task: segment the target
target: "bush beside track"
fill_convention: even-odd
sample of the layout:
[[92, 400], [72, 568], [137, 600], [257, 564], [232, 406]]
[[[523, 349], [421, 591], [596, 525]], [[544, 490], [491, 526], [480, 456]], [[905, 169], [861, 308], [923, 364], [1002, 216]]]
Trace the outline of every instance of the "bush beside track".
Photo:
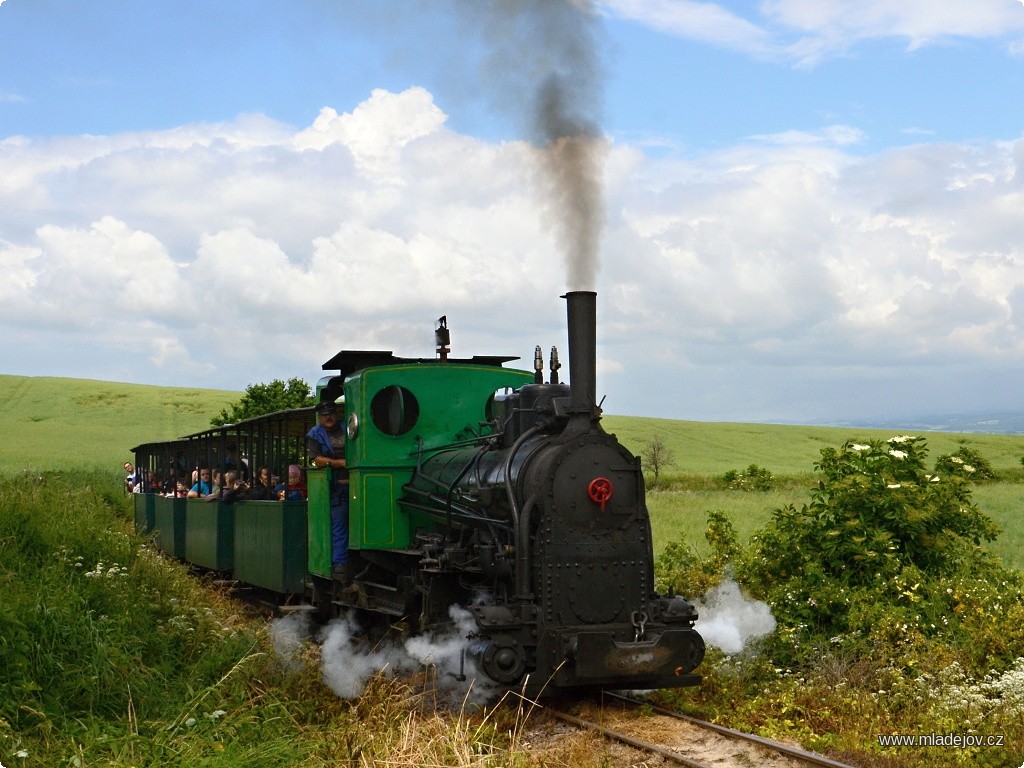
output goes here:
[[[1018, 768], [1024, 759], [1024, 574], [1006, 567], [980, 544], [998, 536], [998, 528], [972, 501], [975, 476], [985, 476], [983, 457], [960, 451], [926, 463], [927, 445], [921, 437], [895, 436], [886, 441], [853, 441], [821, 451], [815, 488], [805, 504], [777, 509], [767, 524], [742, 545], [726, 514], [710, 513], [707, 531], [708, 556], [697, 555], [684, 540], [667, 546], [655, 569], [661, 585], [705, 593], [728, 576], [770, 606], [778, 625], [771, 635], [737, 655], [710, 654], [701, 668], [706, 683], [688, 696], [664, 690], [658, 698], [692, 712], [776, 739], [791, 739], [859, 766], [983, 766]], [[936, 738], [938, 746], [883, 746], [879, 739], [891, 736]]]

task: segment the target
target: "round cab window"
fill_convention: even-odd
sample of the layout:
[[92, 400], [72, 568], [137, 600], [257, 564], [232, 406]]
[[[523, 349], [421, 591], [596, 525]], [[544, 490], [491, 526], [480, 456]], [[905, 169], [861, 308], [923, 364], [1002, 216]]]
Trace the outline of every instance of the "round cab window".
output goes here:
[[403, 435], [413, 428], [419, 418], [419, 405], [414, 395], [406, 388], [396, 385], [392, 385], [380, 390], [371, 400], [371, 417], [374, 424], [384, 434], [395, 436]]

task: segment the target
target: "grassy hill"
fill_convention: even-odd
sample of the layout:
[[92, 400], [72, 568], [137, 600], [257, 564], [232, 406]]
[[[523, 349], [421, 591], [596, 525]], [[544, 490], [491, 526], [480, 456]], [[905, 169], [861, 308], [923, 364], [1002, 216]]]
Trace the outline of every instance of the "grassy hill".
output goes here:
[[[810, 501], [810, 491], [815, 481], [812, 471], [823, 447], [842, 445], [847, 440], [884, 440], [904, 431], [841, 427], [697, 422], [631, 417], [607, 416], [603, 426], [635, 453], [640, 454], [653, 437], [658, 436], [675, 458], [668, 470], [665, 489], [648, 494], [655, 548], [659, 553], [668, 542], [682, 539], [699, 551], [707, 550], [703, 536], [709, 511], [725, 512], [743, 540], [766, 523], [774, 510], [791, 503], [798, 507]], [[1024, 435], [915, 432], [926, 437], [930, 461], [968, 446], [988, 460], [1000, 479], [977, 485], [974, 494], [975, 503], [1004, 530], [990, 548], [1010, 566], [1024, 569], [1024, 467], [1020, 464], [1024, 451]], [[753, 464], [768, 469], [778, 480], [776, 487], [766, 493], [725, 490], [704, 481], [732, 470], [742, 470]]]
[[33, 471], [64, 468], [109, 469], [120, 474], [123, 461], [132, 460], [129, 448], [147, 441], [168, 439], [207, 428], [212, 417], [229, 404], [238, 400], [242, 393], [217, 390], [175, 388], [64, 378], [0, 375], [0, 472]]
[[[656, 550], [681, 537], [700, 550], [708, 510], [725, 511], [744, 538], [765, 523], [773, 510], [788, 503], [799, 505], [808, 501], [813, 469], [823, 447], [840, 445], [847, 440], [887, 439], [894, 430], [807, 426], [701, 422], [607, 415], [602, 424], [638, 455], [654, 436], [658, 436], [675, 457], [667, 472], [670, 481], [684, 479], [648, 496]], [[122, 462], [131, 459], [130, 449], [139, 443], [176, 437], [206, 428], [212, 417], [241, 396], [241, 392], [149, 386], [63, 378], [0, 376], [0, 473], [67, 468], [100, 469], [120, 475]], [[1000, 481], [979, 486], [974, 499], [1005, 531], [992, 548], [1014, 567], [1024, 567], [1024, 517], [1019, 513], [1024, 495], [1024, 435], [945, 433], [927, 433], [931, 459], [966, 446], [981, 453], [1000, 475]], [[753, 464], [766, 468], [782, 481], [767, 494], [717, 489], [694, 479], [720, 476], [730, 470], [741, 470]]]
[[[844, 427], [678, 421], [652, 418], [607, 416], [602, 420], [606, 430], [615, 434], [633, 453], [642, 454], [643, 447], [657, 435], [675, 456], [675, 462], [669, 472], [684, 474], [719, 475], [731, 469], [741, 470], [753, 463], [767, 468], [777, 475], [794, 475], [811, 472], [823, 447], [838, 446], [850, 439], [862, 441], [873, 439], [883, 440], [906, 431]], [[1024, 455], [1024, 435], [946, 433], [942, 432], [912, 433], [926, 434], [931, 457], [954, 453], [964, 446], [979, 451], [999, 473], [1022, 470], [1021, 459]]]

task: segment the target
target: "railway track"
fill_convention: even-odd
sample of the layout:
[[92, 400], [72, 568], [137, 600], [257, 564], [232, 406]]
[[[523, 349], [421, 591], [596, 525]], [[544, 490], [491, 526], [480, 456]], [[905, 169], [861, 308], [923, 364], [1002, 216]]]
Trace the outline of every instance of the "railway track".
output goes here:
[[[809, 766], [822, 766], [826, 768], [850, 768], [854, 767], [811, 752], [657, 707], [622, 695], [606, 692], [601, 703], [584, 703], [576, 715], [548, 707], [545, 711], [553, 717], [576, 727], [593, 731], [606, 738], [659, 758], [666, 764], [682, 765], [691, 768], [729, 768], [767, 765], [773, 768], [805, 768]], [[641, 706], [645, 709], [643, 717], [637, 717], [637, 711]]]

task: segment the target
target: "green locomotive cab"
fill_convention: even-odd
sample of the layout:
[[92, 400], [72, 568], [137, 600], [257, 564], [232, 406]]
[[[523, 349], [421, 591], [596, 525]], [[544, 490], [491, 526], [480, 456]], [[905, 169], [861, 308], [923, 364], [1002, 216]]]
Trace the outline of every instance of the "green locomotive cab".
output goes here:
[[[322, 365], [325, 370], [339, 370], [339, 375], [322, 379], [317, 386], [319, 401], [343, 401], [346, 433], [346, 459], [349, 475], [349, 550], [405, 550], [413, 546], [417, 534], [435, 530], [436, 524], [431, 518], [399, 506], [399, 500], [419, 461], [436, 450], [477, 440], [493, 431], [492, 414], [494, 398], [535, 380], [532, 372], [501, 367], [504, 363], [517, 358], [481, 356], [461, 360], [396, 358], [389, 352], [343, 351]], [[330, 575], [330, 520], [329, 511], [330, 469], [309, 469], [309, 540], [310, 573], [326, 577]]]

